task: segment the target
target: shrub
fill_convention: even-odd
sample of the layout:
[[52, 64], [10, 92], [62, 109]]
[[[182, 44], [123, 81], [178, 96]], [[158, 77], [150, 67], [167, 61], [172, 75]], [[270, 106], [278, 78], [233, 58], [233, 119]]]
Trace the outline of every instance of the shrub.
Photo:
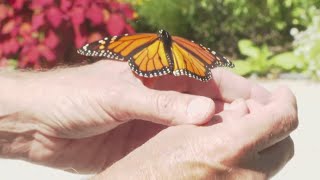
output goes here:
[[312, 23], [309, 25], [307, 29], [303, 31], [298, 32], [300, 31], [293, 29], [292, 33], [294, 37], [294, 41], [293, 43], [295, 48], [294, 51], [295, 55], [298, 56], [307, 63], [307, 66], [304, 71], [307, 75], [315, 79], [320, 79], [320, 11], [319, 9], [314, 11], [314, 15], [312, 19]]
[[244, 59], [235, 61], [236, 68], [233, 70], [238, 74], [246, 76], [255, 74], [259, 76], [263, 76], [272, 74], [273, 77], [278, 75], [279, 73], [288, 72], [297, 72], [301, 73], [305, 77], [309, 77], [313, 79], [320, 79], [320, 10], [315, 8], [311, 8], [309, 13], [312, 14], [311, 23], [306, 30], [300, 31], [296, 28], [291, 28], [291, 34], [294, 38], [293, 45], [293, 50], [287, 51], [280, 53], [275, 53], [271, 52], [266, 44], [262, 46], [258, 46], [254, 44], [251, 40], [240, 40], [238, 44], [241, 53], [244, 57]]
[[244, 39], [246, 40], [240, 40], [238, 45], [241, 53], [246, 59], [238, 60], [234, 61], [236, 68], [232, 69], [235, 73], [245, 76], [254, 75], [261, 76], [278, 77], [280, 73], [287, 72], [302, 72], [306, 69], [307, 65], [307, 61], [300, 56], [297, 55], [291, 51], [274, 54], [266, 44], [259, 46], [255, 45], [251, 40]]
[[138, 30], [145, 31], [154, 31], [158, 29], [163, 28], [174, 34], [183, 36], [197, 41], [221, 52], [226, 53], [230, 56], [238, 53], [237, 44], [240, 39], [250, 39], [259, 45], [266, 43], [270, 46], [275, 46], [280, 47], [280, 51], [286, 50], [290, 47], [292, 40], [289, 32], [292, 27], [300, 29], [304, 29], [309, 22], [311, 17], [309, 13], [309, 8], [313, 5], [320, 6], [320, 0], [282, 0], [284, 1], [268, 0], [264, 1], [258, 0], [227, 0], [223, 1], [201, 0], [186, 0], [182, 1], [178, 0], [126, 0], [134, 3], [139, 15], [141, 19], [136, 24]]
[[107, 35], [115, 35], [125, 33], [133, 33], [134, 31], [127, 21], [134, 19], [134, 12], [129, 5], [112, 0], [35, 0], [31, 1], [27, 0], [8, 0], [0, 4], [0, 66], [15, 64], [22, 68], [29, 67], [39, 68], [42, 67], [51, 67], [59, 62], [68, 63], [73, 63], [70, 59], [74, 59], [76, 48]]

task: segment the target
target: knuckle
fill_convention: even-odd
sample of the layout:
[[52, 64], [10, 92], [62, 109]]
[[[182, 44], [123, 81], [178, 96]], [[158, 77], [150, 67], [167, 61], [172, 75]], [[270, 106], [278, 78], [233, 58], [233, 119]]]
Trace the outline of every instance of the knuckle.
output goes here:
[[277, 107], [281, 107], [276, 110], [276, 116], [277, 118], [275, 119], [279, 126], [281, 126], [285, 131], [286, 132], [290, 132], [297, 128], [299, 123], [298, 119], [298, 115], [297, 102], [296, 98], [292, 91], [287, 87], [281, 87], [280, 90], [281, 90], [282, 100], [278, 101], [277, 106]]
[[298, 116], [297, 112], [293, 106], [287, 106], [283, 108], [282, 111], [278, 112], [280, 114], [276, 120], [278, 125], [277, 124], [278, 128], [280, 126], [283, 131], [286, 132], [290, 132], [294, 130], [298, 127], [299, 122], [298, 121]]
[[155, 102], [157, 110], [157, 112], [161, 113], [165, 113], [169, 111], [172, 107], [173, 97], [166, 93], [160, 93], [155, 96]]
[[297, 128], [299, 123], [298, 118], [298, 113], [296, 104], [293, 104], [290, 106], [291, 105], [287, 106], [286, 113], [286, 115], [284, 117], [285, 122], [287, 122], [289, 131], [292, 131]]
[[124, 99], [128, 99], [128, 97], [122, 93], [121, 88], [123, 88], [118, 86], [116, 87], [111, 87], [107, 90], [109, 91], [104, 91], [100, 93], [101, 95], [98, 102], [100, 107], [104, 112], [107, 117], [112, 119], [118, 122], [121, 122], [129, 120], [136, 116], [135, 112], [129, 108], [127, 108], [128, 103], [124, 103]]
[[172, 93], [172, 92], [165, 92], [160, 93], [156, 93], [153, 98], [153, 99], [155, 106], [155, 110], [158, 115], [169, 124], [171, 124], [173, 116], [172, 112], [173, 112], [175, 108], [174, 105], [175, 101], [175, 97]]
[[284, 94], [288, 95], [287, 96], [287, 98], [290, 103], [290, 105], [292, 105], [296, 111], [297, 109], [297, 101], [296, 97], [292, 91], [292, 90], [287, 87], [285, 87], [283, 88], [285, 92]]
[[298, 112], [297, 112], [295, 107], [292, 107], [291, 113], [288, 118], [289, 120], [291, 130], [293, 130], [297, 128], [299, 124], [298, 117]]

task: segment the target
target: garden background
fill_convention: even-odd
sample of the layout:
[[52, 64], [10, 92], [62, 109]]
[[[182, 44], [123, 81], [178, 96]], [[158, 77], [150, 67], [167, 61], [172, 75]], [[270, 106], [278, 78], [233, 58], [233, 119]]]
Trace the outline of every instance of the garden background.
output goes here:
[[[223, 0], [127, 0], [116, 1], [112, 0], [5, 0], [0, 2], [0, 69], [12, 70], [29, 68], [39, 70], [50, 68], [61, 65], [80, 63], [85, 59], [76, 54], [76, 49], [89, 42], [97, 40], [105, 36], [139, 32], [156, 32], [160, 29], [164, 29], [172, 34], [188, 38], [200, 43], [223, 54], [235, 63], [234, 72], [258, 82], [268, 88], [272, 89], [278, 84], [287, 84], [297, 95], [299, 111], [300, 125], [297, 131], [293, 133], [293, 138], [296, 143], [296, 155], [293, 159], [275, 179], [300, 179], [311, 174], [314, 178], [317, 174], [316, 166], [319, 161], [320, 143], [314, 138], [320, 135], [317, 128], [320, 123], [315, 121], [315, 117], [319, 117], [316, 108], [320, 100], [320, 87], [318, 81], [320, 77], [320, 0]], [[18, 161], [0, 160], [0, 169], [4, 169], [25, 172], [22, 177], [36, 178], [31, 172], [43, 174], [39, 179], [47, 177], [57, 179], [76, 177], [67, 173]], [[305, 175], [299, 176], [299, 171]]]

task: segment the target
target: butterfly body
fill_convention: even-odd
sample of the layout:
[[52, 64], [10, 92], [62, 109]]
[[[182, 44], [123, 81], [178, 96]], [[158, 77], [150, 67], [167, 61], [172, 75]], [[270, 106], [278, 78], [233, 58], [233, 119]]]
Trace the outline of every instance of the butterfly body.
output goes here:
[[207, 81], [212, 78], [211, 69], [218, 66], [234, 67], [233, 63], [220, 54], [205, 47], [197, 44], [193, 42], [177, 36], [171, 36], [166, 30], [160, 30], [157, 34], [145, 33], [130, 35], [125, 34], [125, 35], [111, 37], [107, 37], [103, 39], [84, 46], [78, 50], [79, 54], [87, 56], [104, 57], [111, 60], [127, 61], [131, 69], [138, 75], [144, 77], [149, 78], [171, 74], [178, 76], [185, 75], [203, 81]]

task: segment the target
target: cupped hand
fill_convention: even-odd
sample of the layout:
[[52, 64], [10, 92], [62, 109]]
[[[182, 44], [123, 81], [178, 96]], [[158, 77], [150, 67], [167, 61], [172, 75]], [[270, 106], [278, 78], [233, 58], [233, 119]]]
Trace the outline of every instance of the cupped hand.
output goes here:
[[218, 114], [213, 119], [219, 122], [210, 122], [205, 126], [201, 126], [183, 125], [170, 127], [162, 131], [150, 140], [98, 175], [94, 179], [206, 179], [268, 179], [281, 169], [292, 157], [294, 153], [294, 149], [293, 142], [289, 135], [298, 126], [297, 111], [295, 98], [287, 88], [282, 88], [277, 90], [273, 93], [269, 102], [264, 104], [252, 99], [244, 100], [237, 100], [227, 106]]
[[[62, 68], [52, 71], [40, 73], [31, 76], [26, 80], [20, 81], [24, 85], [19, 100], [24, 113], [31, 119], [30, 124], [36, 123], [36, 131], [27, 132], [24, 139], [33, 139], [23, 147], [29, 147], [22, 151], [12, 150], [30, 161], [67, 170], [74, 170], [78, 172], [98, 172], [118, 160], [168, 126], [182, 124], [204, 124], [210, 121], [214, 113], [220, 112], [226, 104], [230, 103], [237, 99], [254, 100], [264, 105], [270, 101], [270, 93], [263, 88], [223, 69], [213, 69], [213, 81], [205, 83], [185, 77], [166, 76], [154, 79], [139, 79], [132, 72], [126, 63], [107, 61], [101, 61], [84, 67]], [[141, 119], [141, 121], [133, 119]]]
[[249, 99], [257, 99], [262, 103], [268, 102], [270, 95], [268, 91], [263, 88], [225, 70], [221, 69], [214, 69], [213, 74], [214, 79], [206, 83], [182, 76], [181, 77], [167, 76], [151, 79], [139, 79], [132, 72], [126, 63], [110, 61], [101, 61], [94, 64], [80, 67], [61, 69], [40, 74], [38, 76], [25, 81], [25, 92], [35, 94], [32, 96], [25, 95], [22, 99], [29, 107], [25, 107], [26, 113], [31, 112], [30, 116], [43, 122], [42, 130], [48, 134], [59, 137], [74, 138], [80, 138], [94, 136], [108, 131], [121, 124], [134, 119], [140, 119], [168, 126], [182, 124], [203, 124], [209, 121], [213, 114], [219, 112], [221, 107], [220, 104], [229, 103], [238, 98]]

